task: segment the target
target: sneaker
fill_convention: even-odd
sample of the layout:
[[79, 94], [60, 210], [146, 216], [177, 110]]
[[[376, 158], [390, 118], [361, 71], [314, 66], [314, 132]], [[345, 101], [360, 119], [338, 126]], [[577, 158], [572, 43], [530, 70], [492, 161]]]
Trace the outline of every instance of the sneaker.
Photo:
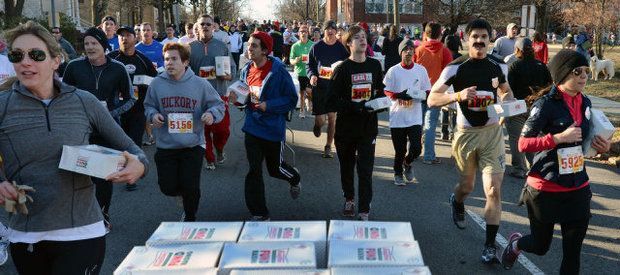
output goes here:
[[324, 149], [324, 151], [322, 155], [323, 158], [333, 158], [333, 155], [331, 151], [331, 147], [329, 146], [325, 146]]
[[369, 213], [359, 213], [358, 216], [358, 220], [363, 221], [368, 221], [369, 219]]
[[211, 162], [205, 162], [204, 167], [205, 170], [215, 170], [216, 166], [215, 168], [215, 163]]
[[435, 159], [433, 160], [423, 160], [422, 163], [429, 165], [441, 164], [441, 161], [439, 159]]
[[295, 200], [295, 199], [299, 198], [301, 190], [301, 185], [302, 184], [298, 183], [295, 185], [290, 185], [290, 194], [291, 198]]
[[313, 132], [314, 136], [318, 138], [319, 136], [320, 138], [321, 132], [321, 127], [319, 127], [319, 126], [315, 124], [313, 128]]
[[508, 245], [506, 247], [503, 251], [501, 257], [501, 263], [504, 269], [509, 270], [511, 269], [518, 258], [520, 251], [516, 252], [514, 250], [514, 246], [515, 242], [519, 240], [522, 236], [520, 233], [516, 232], [511, 234], [508, 241]]
[[404, 186], [406, 185], [403, 175], [394, 175], [394, 185], [400, 186]]
[[252, 216], [250, 220], [253, 221], [270, 221], [270, 217], [268, 216]]
[[4, 237], [2, 238], [0, 238], [0, 266], [5, 264], [8, 259], [8, 248], [10, 244], [8, 238]]
[[222, 151], [216, 150], [216, 160], [218, 164], [223, 164], [225, 162], [226, 158], [226, 154]]
[[487, 264], [491, 264], [496, 262], [500, 262], [497, 256], [497, 249], [495, 245], [485, 245], [485, 248], [483, 249], [481, 259], [483, 263]]
[[403, 175], [404, 175], [406, 181], [410, 183], [418, 183], [418, 181], [415, 177], [414, 174], [413, 167], [414, 166], [405, 164], [403, 165], [404, 171]]
[[134, 182], [134, 184], [129, 184], [127, 183], [125, 188], [127, 192], [128, 191], [131, 191], [129, 192], [137, 190], [137, 186]]
[[346, 201], [345, 202], [343, 212], [343, 216], [348, 217], [354, 217], [355, 215], [355, 204], [353, 200], [348, 200]]
[[450, 197], [449, 202], [451, 206], [452, 212], [452, 217], [453, 221], [458, 228], [461, 229], [465, 229], [466, 225], [465, 220], [465, 216], [464, 203], [460, 203], [456, 202], [455, 196], [453, 192]]
[[148, 137], [148, 141], [144, 142], [143, 145], [148, 146], [154, 145], [155, 144], [155, 140], [153, 136], [149, 136], [151, 137]]
[[299, 114], [299, 118], [303, 119], [307, 118], [306, 117], [305, 113], [302, 109]]

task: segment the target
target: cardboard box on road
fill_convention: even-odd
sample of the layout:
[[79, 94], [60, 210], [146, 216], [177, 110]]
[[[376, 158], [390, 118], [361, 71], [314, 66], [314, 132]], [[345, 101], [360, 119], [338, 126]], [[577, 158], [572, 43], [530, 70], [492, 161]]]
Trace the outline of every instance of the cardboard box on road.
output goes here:
[[214, 242], [236, 242], [243, 226], [243, 222], [162, 222], [160, 225], [146, 242], [147, 247], [156, 247], [174, 245], [196, 244]]
[[340, 240], [363, 241], [398, 241], [411, 242], [415, 241], [412, 231], [410, 222], [390, 222], [368, 221], [357, 221], [331, 220], [329, 226], [328, 241]]
[[325, 270], [313, 269], [288, 269], [282, 270], [267, 269], [263, 270], [232, 270], [230, 275], [330, 275], [330, 271], [326, 269]]
[[167, 274], [188, 274], [188, 272], [204, 274], [214, 271], [219, 258], [223, 243], [214, 242], [197, 245], [182, 245], [170, 247], [157, 248], [140, 246], [134, 247], [114, 272], [114, 275], [156, 274], [166, 273]]
[[248, 243], [225, 243], [219, 264], [220, 274], [228, 274], [233, 270], [251, 270], [274, 269], [317, 269], [316, 262], [314, 244], [311, 242], [252, 242]]
[[389, 242], [367, 241], [330, 241], [329, 250], [328, 267], [373, 267], [408, 266], [424, 266], [424, 262], [422, 256], [419, 245], [416, 241], [412, 242]]

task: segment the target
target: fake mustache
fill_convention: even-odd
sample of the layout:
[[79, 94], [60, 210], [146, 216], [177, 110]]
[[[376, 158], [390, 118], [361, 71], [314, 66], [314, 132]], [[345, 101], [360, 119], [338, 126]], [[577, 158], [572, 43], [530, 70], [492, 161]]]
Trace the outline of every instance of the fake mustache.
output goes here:
[[486, 44], [482, 42], [477, 42], [479, 43], [474, 43], [473, 46], [476, 47], [485, 47], [486, 45]]

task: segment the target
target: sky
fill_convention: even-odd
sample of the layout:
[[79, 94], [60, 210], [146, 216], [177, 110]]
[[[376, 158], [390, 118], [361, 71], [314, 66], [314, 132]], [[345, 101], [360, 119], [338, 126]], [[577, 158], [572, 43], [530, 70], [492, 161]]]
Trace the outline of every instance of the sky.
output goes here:
[[248, 0], [249, 6], [248, 4], [243, 12], [243, 15], [250, 18], [258, 20], [262, 20], [273, 19], [272, 11], [275, 7], [277, 0]]

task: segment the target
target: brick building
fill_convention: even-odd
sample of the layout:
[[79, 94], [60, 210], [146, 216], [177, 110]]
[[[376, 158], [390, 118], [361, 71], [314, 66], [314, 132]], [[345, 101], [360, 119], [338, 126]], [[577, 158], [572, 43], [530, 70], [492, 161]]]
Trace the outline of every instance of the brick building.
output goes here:
[[[326, 18], [349, 23], [357, 22], [378, 23], [389, 23], [393, 22], [393, 0], [327, 0], [326, 7]], [[399, 11], [401, 24], [408, 25], [417, 25], [429, 20], [430, 16], [423, 6], [424, 0], [399, 0]], [[387, 17], [386, 15], [387, 8]]]

